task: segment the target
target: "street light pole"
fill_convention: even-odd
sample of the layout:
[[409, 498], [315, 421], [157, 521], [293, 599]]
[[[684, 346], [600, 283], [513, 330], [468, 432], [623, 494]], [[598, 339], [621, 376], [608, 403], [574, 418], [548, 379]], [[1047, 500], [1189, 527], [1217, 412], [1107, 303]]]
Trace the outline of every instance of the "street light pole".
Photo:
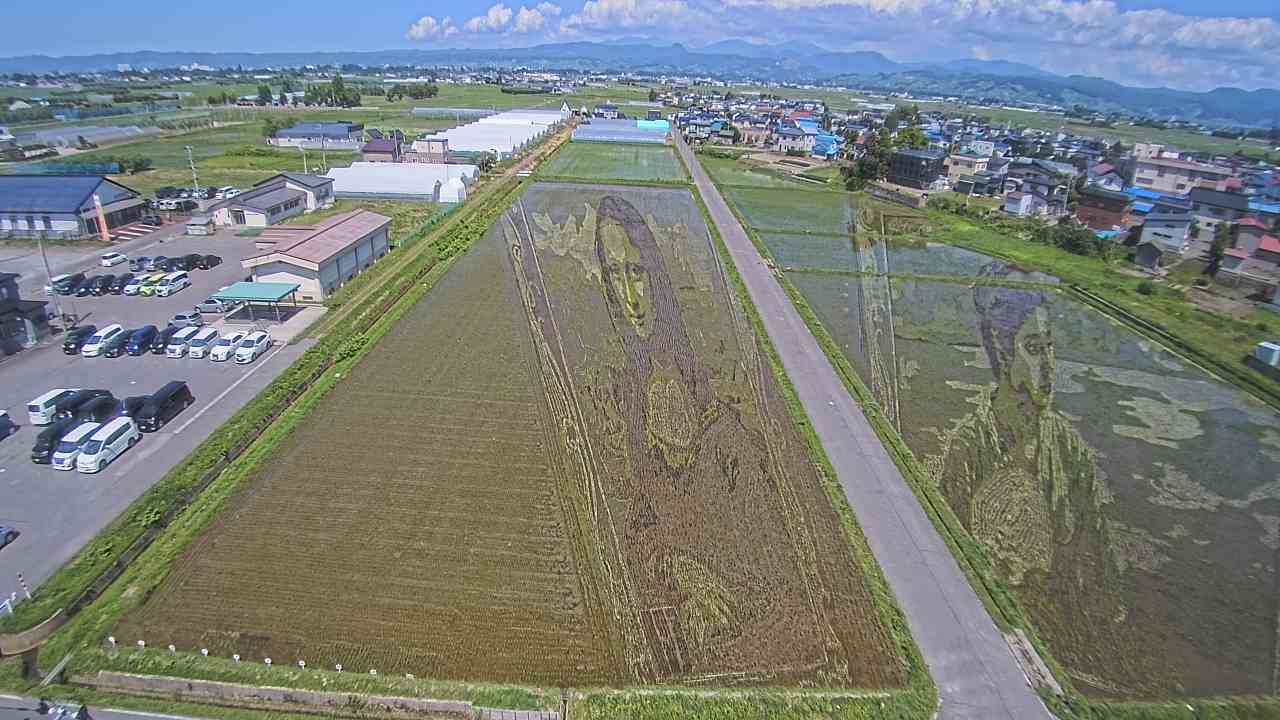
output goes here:
[[199, 189], [197, 172], [193, 157], [193, 148], [188, 144], [185, 148], [187, 153], [193, 180], [193, 195], [199, 197]]
[[305, 174], [309, 172], [309, 170], [306, 159], [305, 148], [302, 144], [297, 146], [301, 153], [304, 167], [303, 168], [303, 173]]

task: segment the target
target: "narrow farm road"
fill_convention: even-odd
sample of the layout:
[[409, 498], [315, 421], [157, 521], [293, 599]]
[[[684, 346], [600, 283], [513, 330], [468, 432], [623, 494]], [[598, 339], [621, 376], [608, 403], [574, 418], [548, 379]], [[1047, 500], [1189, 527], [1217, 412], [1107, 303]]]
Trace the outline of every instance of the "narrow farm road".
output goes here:
[[800, 316], [720, 194], [687, 145], [677, 137], [676, 144], [764, 322], [767, 331], [829, 457], [872, 550], [902, 608], [941, 696], [940, 718], [947, 720], [1027, 720], [1052, 717], [1031, 687], [1012, 652], [947, 547]]

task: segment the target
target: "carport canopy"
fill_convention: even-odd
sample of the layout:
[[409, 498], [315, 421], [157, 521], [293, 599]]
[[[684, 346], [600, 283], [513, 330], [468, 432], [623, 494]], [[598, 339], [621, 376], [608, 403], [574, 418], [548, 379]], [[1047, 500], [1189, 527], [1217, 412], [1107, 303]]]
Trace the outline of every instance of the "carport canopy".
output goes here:
[[292, 283], [258, 282], [240, 281], [212, 295], [213, 299], [229, 303], [243, 303], [249, 306], [251, 319], [253, 304], [265, 304], [273, 306], [275, 310], [277, 321], [279, 321], [279, 305], [286, 297], [296, 304], [294, 296], [301, 284]]

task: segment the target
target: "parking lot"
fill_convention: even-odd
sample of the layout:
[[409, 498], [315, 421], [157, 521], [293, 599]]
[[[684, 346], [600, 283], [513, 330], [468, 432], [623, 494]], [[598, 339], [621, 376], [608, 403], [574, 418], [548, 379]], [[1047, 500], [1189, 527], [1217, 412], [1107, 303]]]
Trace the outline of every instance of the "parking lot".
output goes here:
[[[248, 365], [189, 358], [170, 359], [160, 355], [85, 358], [63, 354], [60, 342], [24, 352], [0, 364], [0, 405], [21, 428], [14, 436], [0, 440], [0, 524], [17, 528], [22, 534], [14, 543], [0, 550], [0, 600], [19, 590], [16, 575], [21, 572], [33, 587], [72, 557], [92, 537], [282, 371], [309, 346], [309, 340], [275, 345], [262, 357]], [[25, 403], [52, 388], [101, 388], [112, 392], [116, 398], [149, 394], [170, 380], [186, 380], [196, 402], [158, 432], [149, 434], [100, 473], [93, 475], [59, 471], [30, 462], [30, 449], [40, 428], [29, 425]], [[163, 328], [175, 313], [188, 311], [218, 289], [246, 277], [239, 259], [255, 251], [252, 239], [225, 233], [207, 237], [175, 237], [140, 254], [177, 256], [189, 253], [218, 254], [224, 261], [210, 271], [190, 270], [192, 286], [166, 298], [114, 295], [58, 298], [64, 312], [74, 312], [85, 323], [100, 327], [117, 322], [131, 329], [150, 324]], [[206, 321], [221, 330], [231, 328], [219, 315], [204, 315]], [[127, 264], [109, 268], [94, 268], [89, 274], [126, 272]], [[234, 328], [248, 329], [248, 322], [236, 322]], [[259, 325], [259, 329], [274, 330], [270, 325]]]

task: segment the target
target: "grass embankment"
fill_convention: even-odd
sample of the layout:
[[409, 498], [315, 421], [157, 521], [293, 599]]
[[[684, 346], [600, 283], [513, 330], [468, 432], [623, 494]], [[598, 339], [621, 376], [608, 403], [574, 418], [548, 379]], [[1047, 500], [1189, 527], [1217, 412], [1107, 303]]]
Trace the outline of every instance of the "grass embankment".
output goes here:
[[[1274, 381], [1245, 365], [1242, 360], [1252, 353], [1257, 343], [1280, 337], [1280, 314], [1256, 309], [1244, 320], [1208, 312], [1186, 299], [1185, 291], [1157, 283], [1152, 294], [1143, 296], [1137, 290], [1140, 279], [1122, 271], [1124, 261], [1105, 262], [1098, 258], [1078, 256], [1050, 246], [1036, 244], [997, 229], [981, 226], [978, 221], [937, 210], [927, 210], [926, 214], [932, 227], [930, 239], [974, 250], [1055, 275], [1069, 285], [1077, 285], [1160, 329], [1176, 340], [1178, 346], [1172, 348], [1214, 373], [1240, 386], [1275, 406], [1280, 407], [1280, 388]], [[1168, 344], [1169, 338], [1156, 338]], [[1140, 326], [1133, 329], [1145, 332]]]

